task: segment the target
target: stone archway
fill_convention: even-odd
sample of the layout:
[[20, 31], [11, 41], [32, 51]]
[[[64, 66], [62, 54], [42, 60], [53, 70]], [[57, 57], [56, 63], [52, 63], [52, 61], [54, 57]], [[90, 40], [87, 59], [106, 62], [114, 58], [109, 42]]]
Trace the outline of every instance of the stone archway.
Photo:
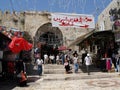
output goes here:
[[42, 50], [41, 54], [43, 54], [40, 56], [43, 56], [44, 53], [47, 53], [48, 55], [53, 54], [57, 54], [56, 51], [57, 51], [57, 47], [63, 45], [63, 37], [62, 33], [58, 27], [52, 27], [52, 24], [51, 23], [47, 23], [43, 25], [39, 28], [38, 29], [35, 36], [35, 43], [39, 42], [43, 44], [42, 45], [41, 52]]
[[51, 45], [55, 45], [55, 44], [59, 46], [63, 44], [63, 37], [62, 33], [58, 27], [52, 27], [52, 24], [51, 23], [47, 23], [43, 25], [39, 28], [38, 29], [35, 35], [35, 41], [38, 42], [44, 43], [43, 42], [48, 44]]

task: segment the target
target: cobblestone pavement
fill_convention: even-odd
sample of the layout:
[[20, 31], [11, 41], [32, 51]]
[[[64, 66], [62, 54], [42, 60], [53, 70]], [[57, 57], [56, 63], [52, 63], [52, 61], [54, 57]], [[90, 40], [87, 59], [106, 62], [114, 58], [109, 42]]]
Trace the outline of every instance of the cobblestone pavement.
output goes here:
[[[21, 87], [15, 86], [17, 87], [12, 88], [12, 90], [120, 90], [120, 77], [118, 73], [107, 73], [97, 72], [93, 72], [95, 73], [91, 73], [91, 75], [87, 75], [86, 73], [70, 74], [49, 74], [38, 77], [39, 76], [33, 76], [37, 78], [38, 79], [34, 82], [30, 82], [28, 83], [28, 87]], [[33, 77], [32, 75], [31, 77]]]
[[[63, 70], [63, 71], [58, 73], [51, 73], [44, 74], [41, 76], [36, 75], [34, 71], [33, 73], [35, 74], [29, 75], [28, 76], [28, 86], [26, 87], [19, 87], [17, 84], [16, 80], [0, 79], [0, 90], [120, 90], [120, 77], [119, 73], [113, 72], [107, 73], [109, 72], [101, 72], [101, 71], [94, 68], [92, 68], [90, 75], [86, 75], [88, 74], [85, 72], [84, 66], [82, 69], [81, 66], [78, 73], [65, 74], [64, 72], [64, 67]], [[63, 66], [56, 66], [61, 69]], [[50, 65], [50, 67], [56, 68], [55, 67]], [[48, 66], [47, 68], [49, 68]], [[48, 71], [50, 72], [50, 70]]]

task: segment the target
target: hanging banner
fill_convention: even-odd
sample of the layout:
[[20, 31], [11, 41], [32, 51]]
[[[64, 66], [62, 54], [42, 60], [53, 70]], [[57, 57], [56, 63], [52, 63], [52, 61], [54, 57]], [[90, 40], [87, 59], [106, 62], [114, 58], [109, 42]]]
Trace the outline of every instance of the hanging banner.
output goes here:
[[61, 13], [52, 13], [51, 16], [51, 22], [53, 27], [69, 27], [84, 28], [95, 28], [94, 16], [92, 15], [77, 14], [73, 14]]

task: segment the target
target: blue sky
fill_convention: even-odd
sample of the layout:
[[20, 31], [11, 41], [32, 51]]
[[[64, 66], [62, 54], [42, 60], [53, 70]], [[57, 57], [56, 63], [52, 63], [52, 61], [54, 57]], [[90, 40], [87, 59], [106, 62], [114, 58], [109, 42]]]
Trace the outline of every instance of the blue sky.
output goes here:
[[96, 18], [102, 10], [113, 0], [0, 0], [0, 9], [3, 11], [7, 10], [14, 11], [12, 10], [20, 12], [23, 11], [43, 11], [54, 12], [69, 13], [87, 14], [93, 14]]

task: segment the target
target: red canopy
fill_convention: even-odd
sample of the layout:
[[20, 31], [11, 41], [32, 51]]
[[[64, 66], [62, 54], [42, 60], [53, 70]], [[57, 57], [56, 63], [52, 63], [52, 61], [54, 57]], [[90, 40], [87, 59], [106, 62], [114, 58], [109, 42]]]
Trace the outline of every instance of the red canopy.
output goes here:
[[65, 46], [60, 46], [58, 49], [60, 51], [67, 50], [69, 49]]
[[19, 37], [14, 37], [10, 43], [9, 46], [10, 50], [14, 53], [18, 53], [23, 50], [27, 51], [31, 49], [32, 49], [32, 44], [31, 44], [23, 38], [22, 37], [18, 38]]

